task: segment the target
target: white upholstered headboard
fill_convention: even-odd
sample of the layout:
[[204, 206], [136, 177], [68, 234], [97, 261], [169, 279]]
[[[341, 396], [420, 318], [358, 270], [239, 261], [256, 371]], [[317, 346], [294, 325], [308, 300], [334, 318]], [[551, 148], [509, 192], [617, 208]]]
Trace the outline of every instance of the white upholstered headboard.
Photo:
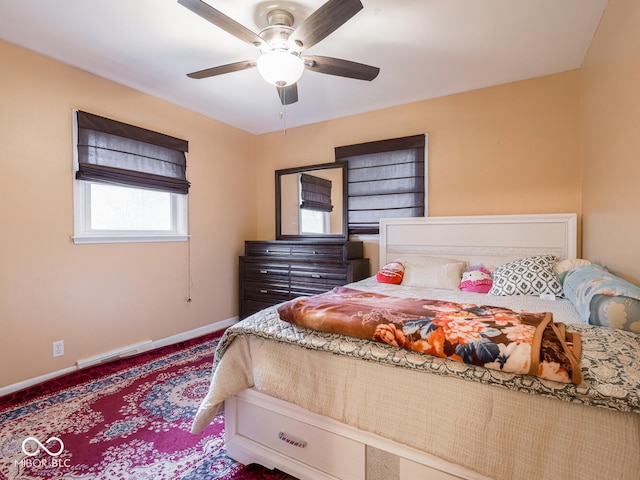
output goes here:
[[504, 262], [539, 254], [551, 254], [563, 259], [574, 259], [577, 254], [577, 214], [528, 214], [526, 215], [506, 215], [427, 217], [393, 219], [389, 218], [380, 220], [380, 267], [391, 261], [417, 255], [448, 257], [467, 261], [472, 263], [499, 264]]

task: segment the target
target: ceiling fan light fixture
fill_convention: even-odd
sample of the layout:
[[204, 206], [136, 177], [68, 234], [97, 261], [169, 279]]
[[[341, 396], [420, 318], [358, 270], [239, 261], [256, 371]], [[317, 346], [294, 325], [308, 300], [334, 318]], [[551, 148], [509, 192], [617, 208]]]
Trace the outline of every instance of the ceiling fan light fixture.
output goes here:
[[257, 62], [257, 67], [260, 74], [268, 83], [281, 87], [292, 85], [298, 81], [302, 74], [305, 67], [303, 59], [299, 56], [285, 51], [277, 51], [279, 50], [265, 53], [260, 56]]

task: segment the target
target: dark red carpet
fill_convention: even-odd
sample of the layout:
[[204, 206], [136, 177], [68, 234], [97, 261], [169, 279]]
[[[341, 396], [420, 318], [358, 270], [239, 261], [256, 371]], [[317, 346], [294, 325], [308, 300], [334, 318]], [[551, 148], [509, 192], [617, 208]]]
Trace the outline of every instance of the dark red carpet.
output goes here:
[[279, 480], [286, 478], [284, 474], [267, 470], [259, 466], [240, 465], [225, 455], [224, 434], [224, 418], [221, 414], [205, 431], [197, 435], [190, 434], [191, 422], [197, 408], [208, 389], [213, 355], [221, 333], [216, 333], [128, 358], [85, 369], [4, 397], [0, 397], [0, 478], [11, 480], [90, 479], [147, 480], [196, 480], [200, 479], [249, 480], [260, 479]]

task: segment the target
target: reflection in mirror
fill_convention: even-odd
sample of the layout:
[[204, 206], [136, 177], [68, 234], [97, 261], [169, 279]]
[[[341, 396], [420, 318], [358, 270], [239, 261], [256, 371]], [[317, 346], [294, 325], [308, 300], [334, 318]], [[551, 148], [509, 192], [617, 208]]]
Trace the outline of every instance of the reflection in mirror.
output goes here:
[[276, 171], [276, 239], [285, 239], [319, 237], [335, 237], [346, 238], [345, 217], [344, 209], [345, 181], [345, 165], [340, 163], [331, 163]]

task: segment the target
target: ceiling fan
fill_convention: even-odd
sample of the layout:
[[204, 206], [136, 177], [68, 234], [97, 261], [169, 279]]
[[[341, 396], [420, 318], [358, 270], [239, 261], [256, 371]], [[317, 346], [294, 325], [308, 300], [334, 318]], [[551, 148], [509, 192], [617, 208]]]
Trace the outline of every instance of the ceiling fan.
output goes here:
[[218, 66], [194, 72], [188, 74], [189, 78], [200, 79], [257, 67], [264, 79], [275, 86], [282, 104], [288, 105], [298, 101], [297, 82], [305, 69], [321, 73], [369, 81], [377, 78], [380, 68], [351, 61], [330, 57], [311, 55], [302, 55], [303, 51], [318, 43], [340, 27], [364, 7], [359, 0], [329, 0], [303, 21], [297, 28], [293, 28], [294, 16], [285, 9], [275, 8], [267, 13], [268, 26], [257, 34], [237, 22], [201, 0], [178, 0], [178, 3], [220, 28], [243, 41], [256, 46], [261, 52], [261, 56], [257, 60], [247, 60]]

